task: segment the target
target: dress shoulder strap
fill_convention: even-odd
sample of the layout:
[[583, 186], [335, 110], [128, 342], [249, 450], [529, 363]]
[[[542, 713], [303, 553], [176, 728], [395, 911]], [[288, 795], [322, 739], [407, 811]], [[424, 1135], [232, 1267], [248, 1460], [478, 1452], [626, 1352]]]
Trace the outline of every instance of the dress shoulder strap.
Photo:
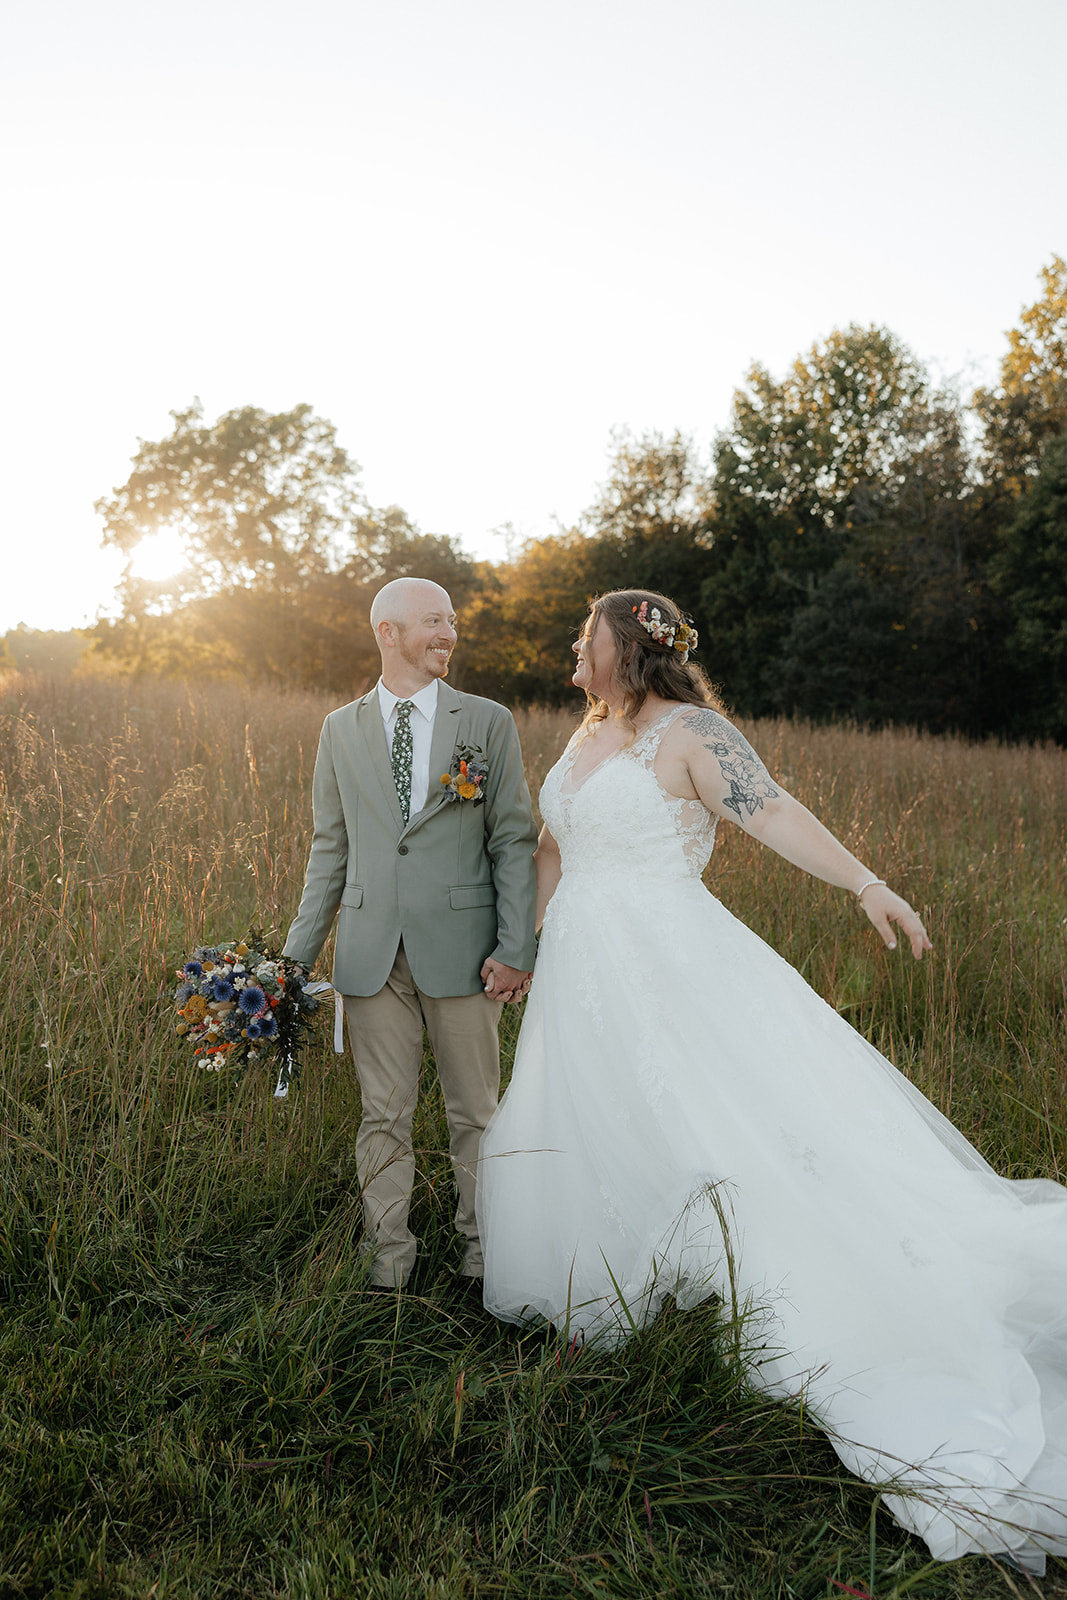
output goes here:
[[668, 710], [656, 718], [642, 731], [628, 748], [627, 753], [649, 766], [653, 764], [660, 744], [665, 734], [683, 712], [691, 711], [695, 708], [684, 703], [680, 703], [671, 706]]

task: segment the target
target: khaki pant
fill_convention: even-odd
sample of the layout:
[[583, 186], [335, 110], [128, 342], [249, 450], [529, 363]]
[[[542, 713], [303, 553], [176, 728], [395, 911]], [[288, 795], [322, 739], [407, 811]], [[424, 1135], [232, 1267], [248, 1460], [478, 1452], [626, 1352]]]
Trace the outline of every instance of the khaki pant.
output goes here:
[[362, 1099], [362, 1118], [356, 1141], [356, 1160], [364, 1209], [366, 1246], [374, 1253], [371, 1282], [388, 1287], [404, 1284], [416, 1260], [417, 1241], [407, 1225], [415, 1168], [411, 1131], [422, 1053], [424, 1023], [431, 1042], [446, 1107], [452, 1166], [458, 1192], [455, 1226], [465, 1241], [462, 1275], [481, 1277], [483, 1262], [475, 1215], [476, 1172], [481, 1133], [495, 1108], [499, 1092], [498, 1023], [502, 1005], [482, 994], [438, 999], [423, 994], [414, 982], [402, 942], [385, 986], [372, 997], [342, 996]]

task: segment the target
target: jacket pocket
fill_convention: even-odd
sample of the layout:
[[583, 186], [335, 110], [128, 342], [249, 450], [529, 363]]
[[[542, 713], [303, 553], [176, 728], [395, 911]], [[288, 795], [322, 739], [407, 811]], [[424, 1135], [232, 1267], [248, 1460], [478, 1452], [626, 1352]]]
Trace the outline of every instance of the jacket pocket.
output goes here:
[[495, 891], [492, 884], [487, 883], [470, 886], [458, 886], [449, 888], [450, 907], [455, 910], [472, 909], [486, 907], [495, 907], [496, 901]]
[[341, 907], [358, 908], [362, 905], [364, 889], [362, 885], [346, 885], [342, 893], [341, 902]]

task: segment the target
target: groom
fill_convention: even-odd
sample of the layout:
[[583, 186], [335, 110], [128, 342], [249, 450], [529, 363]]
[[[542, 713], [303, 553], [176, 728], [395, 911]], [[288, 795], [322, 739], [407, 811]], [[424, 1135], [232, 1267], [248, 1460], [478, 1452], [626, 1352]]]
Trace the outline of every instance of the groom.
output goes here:
[[[339, 911], [333, 982], [343, 1001], [363, 1105], [355, 1151], [373, 1285], [400, 1288], [412, 1271], [418, 1245], [407, 1223], [415, 1169], [411, 1135], [425, 1024], [446, 1103], [452, 1165], [459, 1196], [454, 1225], [465, 1240], [462, 1275], [480, 1279], [483, 1263], [475, 1216], [475, 1177], [480, 1136], [496, 1104], [499, 1088], [498, 1022], [502, 1001], [522, 996], [534, 962], [535, 828], [514, 722], [508, 710], [492, 701], [456, 692], [444, 682], [456, 637], [454, 613], [447, 592], [431, 581], [403, 577], [387, 584], [373, 600], [370, 617], [382, 660], [381, 678], [372, 692], [326, 716], [313, 781], [314, 833], [301, 904], [283, 953], [310, 970]], [[488, 770], [480, 785], [445, 787], [440, 775], [456, 772], [467, 751]]]

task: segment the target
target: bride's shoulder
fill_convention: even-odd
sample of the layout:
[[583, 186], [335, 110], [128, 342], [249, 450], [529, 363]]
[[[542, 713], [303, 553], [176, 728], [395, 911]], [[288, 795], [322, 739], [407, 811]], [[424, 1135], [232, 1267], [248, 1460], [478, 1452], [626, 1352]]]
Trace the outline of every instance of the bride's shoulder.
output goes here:
[[676, 701], [668, 701], [661, 704], [652, 715], [650, 722], [664, 723], [671, 730], [684, 727], [690, 730], [711, 725], [706, 719], [710, 716], [716, 718], [720, 724], [725, 724], [726, 720], [710, 706], [695, 703]]
[[685, 707], [685, 714], [679, 716], [669, 730], [672, 739], [671, 754], [684, 762], [691, 775], [715, 771], [735, 776], [739, 772], [751, 773], [770, 783], [770, 775], [763, 761], [742, 732], [721, 712], [712, 706]]
[[707, 704], [688, 703], [678, 705], [678, 722], [692, 731], [701, 732], [707, 730], [729, 728], [731, 724], [726, 716], [713, 705]]
[[739, 740], [741, 736], [736, 728], [723, 713], [712, 706], [688, 703], [678, 703], [673, 709], [665, 731], [665, 737], [674, 745], [705, 745], [709, 747]]

